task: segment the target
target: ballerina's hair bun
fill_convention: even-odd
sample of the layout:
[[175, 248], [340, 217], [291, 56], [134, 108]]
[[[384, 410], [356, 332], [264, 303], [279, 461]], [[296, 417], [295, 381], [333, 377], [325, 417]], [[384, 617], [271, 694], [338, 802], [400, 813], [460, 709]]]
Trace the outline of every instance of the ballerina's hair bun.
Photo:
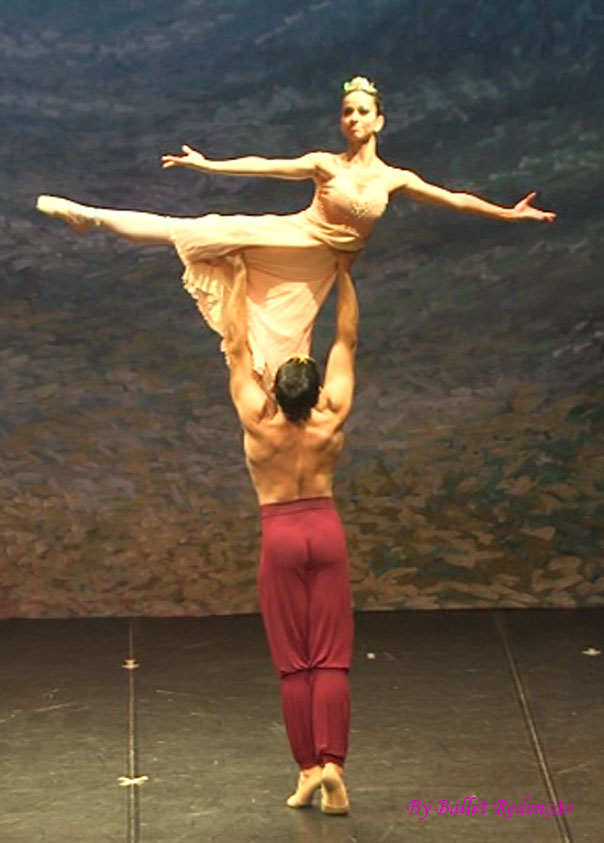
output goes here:
[[370, 95], [375, 99], [378, 114], [383, 114], [383, 107], [382, 98], [375, 83], [363, 76], [356, 76], [349, 80], [344, 82], [342, 86], [343, 96], [353, 92], [359, 91]]

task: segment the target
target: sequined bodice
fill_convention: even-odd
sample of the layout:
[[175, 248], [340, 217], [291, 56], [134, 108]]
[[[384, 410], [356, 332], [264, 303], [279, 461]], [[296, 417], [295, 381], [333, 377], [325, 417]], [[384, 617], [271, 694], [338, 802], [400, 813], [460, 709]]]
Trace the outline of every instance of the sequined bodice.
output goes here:
[[363, 237], [368, 234], [386, 210], [389, 198], [386, 174], [376, 176], [360, 188], [354, 182], [351, 171], [337, 159], [335, 175], [317, 187], [313, 201], [309, 209], [310, 214], [318, 217], [323, 224], [334, 226], [343, 226], [354, 231]]

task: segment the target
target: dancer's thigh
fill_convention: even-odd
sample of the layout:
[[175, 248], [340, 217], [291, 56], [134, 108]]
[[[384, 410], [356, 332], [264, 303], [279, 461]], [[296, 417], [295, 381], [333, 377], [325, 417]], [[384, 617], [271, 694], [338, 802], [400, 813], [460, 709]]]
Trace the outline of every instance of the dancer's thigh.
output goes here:
[[276, 669], [281, 675], [308, 667], [308, 642], [309, 594], [306, 579], [306, 541], [286, 515], [264, 521], [258, 584], [261, 610], [273, 662]]
[[316, 512], [317, 523], [311, 533], [310, 549], [309, 604], [309, 643], [312, 667], [349, 668], [352, 654], [353, 624], [349, 578], [349, 566], [344, 531], [336, 511]]

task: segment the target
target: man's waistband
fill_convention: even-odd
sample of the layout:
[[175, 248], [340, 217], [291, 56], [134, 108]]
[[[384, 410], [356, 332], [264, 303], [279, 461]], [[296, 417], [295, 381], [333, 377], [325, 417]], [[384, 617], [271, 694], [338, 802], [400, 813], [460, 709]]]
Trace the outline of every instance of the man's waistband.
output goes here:
[[317, 497], [301, 498], [280, 502], [263, 504], [260, 508], [262, 519], [270, 517], [317, 509], [335, 509], [333, 497]]

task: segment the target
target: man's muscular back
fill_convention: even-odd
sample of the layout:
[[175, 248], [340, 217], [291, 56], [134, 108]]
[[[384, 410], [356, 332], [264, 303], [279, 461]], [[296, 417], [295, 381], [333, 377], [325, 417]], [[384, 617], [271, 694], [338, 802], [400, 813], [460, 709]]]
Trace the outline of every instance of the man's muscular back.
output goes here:
[[261, 505], [267, 503], [312, 497], [327, 497], [332, 495], [332, 481], [338, 459], [343, 447], [344, 437], [340, 416], [332, 410], [327, 400], [320, 396], [316, 406], [311, 410], [310, 418], [301, 425], [288, 421], [281, 410], [267, 401], [266, 416], [254, 424], [246, 426], [244, 434], [244, 448], [247, 465]]

